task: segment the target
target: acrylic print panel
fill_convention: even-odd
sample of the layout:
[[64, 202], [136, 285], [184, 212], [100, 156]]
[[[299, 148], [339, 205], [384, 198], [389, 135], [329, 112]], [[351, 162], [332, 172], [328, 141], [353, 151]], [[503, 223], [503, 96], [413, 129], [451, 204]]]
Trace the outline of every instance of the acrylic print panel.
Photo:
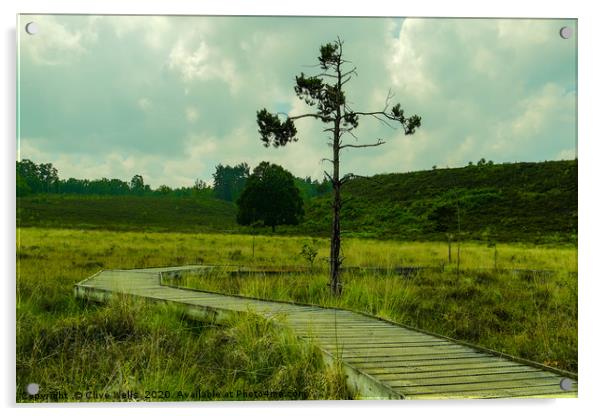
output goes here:
[[18, 19], [17, 294], [17, 402], [66, 402], [359, 399], [442, 399], [577, 396], [577, 249], [576, 20], [512, 19], [23, 15]]

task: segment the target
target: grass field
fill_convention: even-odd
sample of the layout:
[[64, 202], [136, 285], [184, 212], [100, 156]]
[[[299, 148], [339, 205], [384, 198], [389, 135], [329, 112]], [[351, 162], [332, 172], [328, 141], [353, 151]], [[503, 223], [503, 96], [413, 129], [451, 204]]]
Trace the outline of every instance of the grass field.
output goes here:
[[[173, 283], [182, 286], [269, 299], [277, 299], [345, 308], [364, 312], [437, 333], [577, 373], [577, 265], [575, 246], [549, 247], [518, 245], [501, 245], [497, 247], [497, 269], [493, 268], [494, 249], [484, 244], [472, 244], [462, 245], [460, 269], [458, 273], [454, 246], [451, 265], [443, 263], [443, 271], [430, 270], [420, 271], [414, 276], [403, 277], [392, 273], [378, 274], [368, 271], [355, 271], [345, 274], [343, 296], [339, 299], [331, 297], [326, 290], [328, 279], [326, 267], [318, 265], [312, 274], [242, 275], [220, 272], [203, 275], [190, 274]], [[447, 245], [440, 243], [404, 243], [358, 240], [351, 239], [344, 245], [347, 264], [351, 266], [374, 266], [387, 267], [417, 265], [437, 265], [447, 258]], [[276, 246], [280, 248], [279, 254], [289, 251], [291, 260], [295, 255], [294, 245], [300, 246], [303, 239], [263, 239], [256, 242], [256, 253]], [[321, 241], [320, 253], [326, 254], [327, 241]], [[248, 254], [240, 256], [249, 264], [252, 259]], [[243, 237], [239, 237], [242, 245], [240, 251], [244, 253]], [[256, 262], [262, 262], [267, 258], [262, 256]]]
[[[282, 399], [306, 398], [310, 399], [349, 398], [350, 394], [340, 381], [341, 373], [325, 367], [316, 346], [298, 341], [291, 333], [274, 327], [271, 322], [251, 318], [234, 320], [227, 327], [212, 327], [186, 319], [179, 308], [149, 304], [135, 299], [119, 298], [107, 306], [77, 301], [73, 295], [73, 284], [102, 268], [131, 268], [203, 261], [194, 235], [129, 233], [18, 228], [17, 265], [17, 401], [32, 401], [23, 391], [30, 382], [40, 384], [40, 394], [61, 393], [68, 394], [59, 401], [77, 400], [77, 391], [91, 394], [85, 401], [199, 400], [199, 397], [178, 397], [177, 392], [192, 394], [199, 391], [203, 400]], [[268, 391], [278, 396], [249, 397], [244, 394], [263, 394]], [[39, 401], [51, 401], [56, 399], [40, 396]]]
[[233, 203], [213, 198], [205, 197], [136, 196], [124, 196], [110, 195], [106, 196], [38, 194], [30, 196], [17, 198], [17, 225], [56, 228], [93, 229], [161, 231], [198, 232], [235, 230], [239, 228], [235, 221], [236, 207]]
[[[18, 232], [17, 327], [17, 392], [22, 392], [26, 383], [35, 382], [47, 389], [73, 392], [85, 389], [99, 392], [216, 389], [223, 397], [228, 391], [279, 389], [312, 398], [346, 398], [350, 393], [339, 387], [340, 373], [325, 370], [318, 351], [313, 346], [297, 341], [291, 334], [254, 319], [240, 320], [225, 328], [212, 328], [188, 320], [176, 309], [121, 298], [106, 306], [78, 302], [73, 296], [72, 285], [100, 269], [133, 268], [200, 263], [274, 267], [308, 265], [300, 253], [303, 244], [316, 245], [318, 253], [312, 274], [236, 276], [218, 272], [204, 277], [189, 275], [177, 284], [216, 291], [342, 307], [362, 311], [564, 369], [577, 372], [577, 264], [575, 245], [539, 246], [520, 244], [497, 244], [497, 270], [493, 269], [495, 249], [479, 243], [462, 243], [459, 275], [456, 270], [456, 245], [452, 246], [452, 264], [447, 264], [448, 248], [446, 243], [409, 243], [355, 239], [343, 239], [345, 266], [444, 266], [443, 272], [429, 271], [409, 277], [356, 272], [344, 274], [344, 294], [338, 301], [328, 296], [326, 262], [329, 241], [309, 238], [256, 236], [253, 250], [253, 236], [245, 235], [128, 232], [34, 228], [19, 228]], [[546, 269], [554, 273], [532, 274], [508, 269]]]

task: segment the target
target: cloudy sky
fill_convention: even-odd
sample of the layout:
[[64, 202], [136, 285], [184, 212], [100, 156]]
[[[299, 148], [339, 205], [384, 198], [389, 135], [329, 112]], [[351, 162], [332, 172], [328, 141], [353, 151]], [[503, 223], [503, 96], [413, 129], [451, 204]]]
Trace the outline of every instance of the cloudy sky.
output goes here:
[[[280, 164], [298, 176], [322, 177], [322, 171], [330, 167], [320, 160], [330, 155], [322, 125], [311, 119], [297, 121], [300, 141], [281, 148], [266, 148], [260, 143], [256, 123], [256, 111], [261, 108], [298, 114], [308, 110], [296, 97], [293, 89], [295, 74], [313, 72], [320, 45], [341, 36], [345, 43], [345, 56], [357, 67], [358, 77], [348, 84], [347, 96], [357, 111], [381, 111], [390, 88], [408, 114], [420, 114], [424, 125], [411, 137], [371, 119], [363, 119], [356, 133], [360, 142], [369, 143], [380, 137], [388, 143], [374, 149], [346, 150], [342, 156], [342, 171], [365, 175], [465, 165], [482, 157], [500, 162], [572, 159], [576, 153], [576, 35], [566, 41], [559, 36], [559, 29], [566, 25], [576, 30], [576, 21], [547, 20], [243, 17], [21, 16], [19, 27], [19, 76], [18, 99], [19, 157], [55, 164], [61, 178], [129, 178], [140, 173], [152, 187], [192, 185], [197, 177], [210, 182], [215, 165], [248, 162], [252, 167], [265, 160]], [[33, 36], [24, 33], [25, 24], [35, 21], [40, 31]]]

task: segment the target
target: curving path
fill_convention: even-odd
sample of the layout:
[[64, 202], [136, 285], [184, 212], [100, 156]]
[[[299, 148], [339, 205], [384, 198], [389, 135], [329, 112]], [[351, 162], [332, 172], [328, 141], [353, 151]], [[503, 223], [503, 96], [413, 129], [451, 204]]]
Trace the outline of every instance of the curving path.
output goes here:
[[[192, 316], [219, 322], [233, 313], [253, 313], [266, 317], [284, 313], [286, 325], [291, 327], [299, 337], [311, 339], [320, 347], [327, 362], [332, 362], [336, 357], [341, 358], [350, 386], [363, 399], [443, 399], [541, 397], [549, 398], [564, 397], [577, 397], [577, 375], [566, 372], [404, 326], [352, 311], [256, 299], [174, 287], [162, 284], [163, 276], [189, 270], [201, 270], [210, 266], [185, 266], [146, 269], [102, 271], [75, 285], [75, 296], [102, 301], [117, 293], [137, 296], [151, 300], [178, 303]], [[572, 385], [567, 392], [560, 387], [563, 379], [563, 386]]]

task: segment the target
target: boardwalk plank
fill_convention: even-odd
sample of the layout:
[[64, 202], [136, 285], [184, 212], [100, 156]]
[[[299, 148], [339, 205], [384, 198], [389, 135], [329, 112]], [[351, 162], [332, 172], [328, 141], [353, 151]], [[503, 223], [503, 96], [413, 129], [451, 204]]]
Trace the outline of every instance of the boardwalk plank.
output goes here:
[[255, 299], [162, 285], [160, 275], [190, 271], [211, 270], [209, 266], [178, 266], [147, 269], [101, 271], [75, 286], [76, 296], [94, 296], [103, 302], [112, 293], [139, 297], [154, 301], [163, 301], [186, 305], [188, 311], [198, 311], [205, 316], [217, 316], [220, 312], [251, 312], [266, 317], [279, 316], [300, 338], [313, 340], [324, 352], [326, 357], [341, 357], [349, 370], [347, 380], [355, 380], [355, 386], [362, 386], [365, 398], [392, 398], [423, 399], [533, 397], [577, 397], [577, 384], [575, 380], [571, 392], [560, 389], [560, 381], [565, 377], [560, 371], [515, 359], [502, 357], [499, 353], [485, 351], [442, 337], [422, 332], [350, 311]]

